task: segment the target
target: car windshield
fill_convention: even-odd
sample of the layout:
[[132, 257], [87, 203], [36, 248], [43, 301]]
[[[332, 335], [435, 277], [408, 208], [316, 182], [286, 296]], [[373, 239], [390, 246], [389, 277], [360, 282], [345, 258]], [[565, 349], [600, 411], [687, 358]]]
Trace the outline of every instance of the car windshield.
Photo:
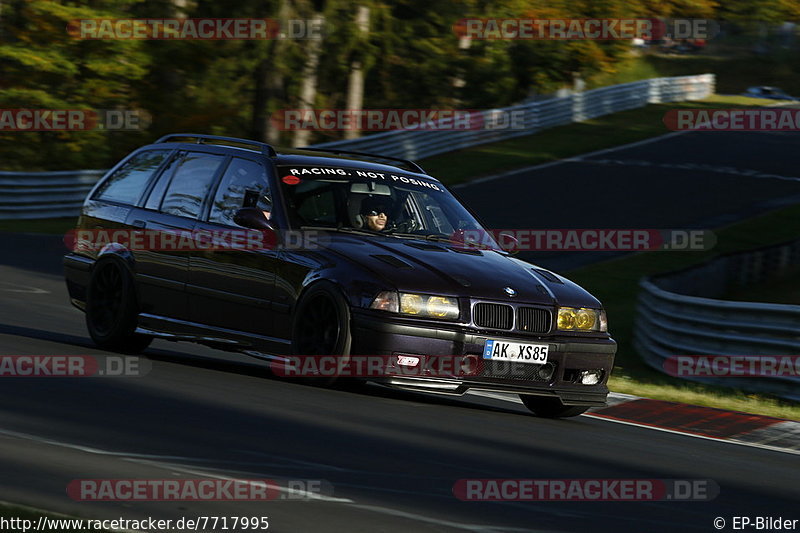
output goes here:
[[331, 228], [335, 230], [371, 232], [400, 237], [418, 236], [422, 238], [463, 241], [463, 236], [480, 234], [484, 246], [501, 249], [462, 204], [437, 181], [398, 172], [393, 173], [343, 167], [281, 166], [278, 170], [290, 222], [295, 227]]

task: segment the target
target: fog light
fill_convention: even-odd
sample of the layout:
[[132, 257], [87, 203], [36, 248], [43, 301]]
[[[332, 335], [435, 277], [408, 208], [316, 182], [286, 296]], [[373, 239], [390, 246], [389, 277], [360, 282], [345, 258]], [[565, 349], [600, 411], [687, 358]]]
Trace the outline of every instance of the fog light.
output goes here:
[[579, 373], [579, 380], [581, 384], [588, 385], [595, 385], [599, 383], [602, 375], [602, 371], [598, 370], [584, 370]]

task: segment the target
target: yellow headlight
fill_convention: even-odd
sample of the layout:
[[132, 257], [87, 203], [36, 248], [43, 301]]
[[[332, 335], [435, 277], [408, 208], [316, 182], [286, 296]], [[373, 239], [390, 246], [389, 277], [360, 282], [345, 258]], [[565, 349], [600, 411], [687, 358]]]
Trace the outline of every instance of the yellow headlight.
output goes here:
[[428, 299], [427, 310], [428, 315], [438, 318], [457, 318], [459, 313], [458, 306], [456, 302], [450, 298], [438, 296], [433, 296]]
[[576, 312], [575, 317], [575, 325], [577, 329], [585, 330], [589, 330], [594, 329], [596, 321], [596, 313], [594, 310], [582, 308]]
[[560, 308], [558, 312], [557, 325], [558, 329], [574, 329], [576, 326], [576, 313], [574, 309], [570, 308]]
[[409, 314], [416, 315], [423, 311], [423, 299], [420, 295], [401, 293], [400, 312], [404, 314]]

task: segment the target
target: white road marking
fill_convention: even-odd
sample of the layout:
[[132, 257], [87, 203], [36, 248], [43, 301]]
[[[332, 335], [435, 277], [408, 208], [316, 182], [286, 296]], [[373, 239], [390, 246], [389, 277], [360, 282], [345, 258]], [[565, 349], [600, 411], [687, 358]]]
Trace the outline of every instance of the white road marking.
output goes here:
[[12, 288], [0, 287], [0, 291], [9, 292], [19, 293], [34, 294], [49, 294], [52, 292], [47, 290], [35, 287], [15, 284], [10, 282], [6, 282], [2, 281], [0, 285], [6, 285]]
[[469, 181], [470, 182], [455, 185], [451, 188], [464, 188], [469, 186], [494, 180], [504, 178], [518, 174], [539, 170], [553, 166], [567, 163], [584, 162], [583, 159], [592, 156], [622, 150], [652, 143], [667, 139], [672, 137], [689, 133], [690, 130], [672, 132], [627, 144], [595, 151], [580, 155], [527, 167], [525, 167]]
[[[173, 470], [179, 473], [188, 474], [215, 479], [234, 481], [248, 481], [241, 478], [236, 478], [225, 475], [215, 474], [206, 470], [186, 468], [183, 465], [166, 463], [141, 459], [128, 459], [132, 462]], [[288, 494], [299, 495], [304, 498], [334, 503], [355, 503], [347, 498], [338, 498], [317, 493], [305, 491], [300, 489], [291, 489], [286, 487], [276, 486], [271, 487], [280, 492]], [[239, 472], [248, 475], [252, 475], [252, 473], [244, 472]]]
[[[512, 170], [505, 172], [480, 178], [452, 186], [453, 189], [464, 188], [473, 185], [504, 178], [518, 174], [534, 171], [565, 163], [586, 162], [585, 159], [591, 157], [602, 154], [615, 152], [648, 144], [668, 139], [677, 136], [692, 132], [695, 130], [682, 130], [665, 133], [661, 135], [622, 145], [606, 148], [567, 158]], [[779, 107], [793, 105], [790, 103], [780, 102], [768, 104], [762, 107]]]
[[491, 526], [480, 524], [467, 524], [438, 519], [404, 511], [379, 506], [359, 504], [353, 504], [348, 506], [361, 509], [413, 520], [466, 531], [485, 532], [487, 533], [518, 532], [543, 533], [555, 531], [553, 530], [546, 530], [526, 528], [495, 526]]
[[[796, 455], [800, 455], [800, 450], [785, 448], [752, 442], [706, 436], [693, 433], [654, 426], [636, 422], [613, 419], [598, 415], [589, 412], [580, 415], [598, 420], [626, 425], [680, 435], [718, 442], [734, 444]], [[481, 396], [514, 403], [522, 404], [521, 400], [516, 396], [507, 396], [502, 394], [479, 391], [468, 391], [467, 395]], [[626, 397], [631, 400], [638, 399], [644, 399], [636, 396], [615, 394], [613, 393], [609, 396]]]
[[[39, 443], [67, 448], [88, 453], [116, 457], [132, 462], [184, 473], [206, 477], [227, 480], [233, 480], [238, 479], [213, 473], [203, 470], [186, 468], [181, 465], [154, 460], [156, 458], [160, 459], [195, 460], [187, 457], [164, 455], [140, 454], [110, 451], [92, 447], [68, 443], [10, 430], [0, 429], [0, 435], [35, 441]], [[337, 503], [360, 509], [397, 517], [402, 517], [420, 522], [439, 525], [466, 531], [502, 533], [506, 532], [510, 533], [526, 531], [543, 532], [546, 530], [532, 530], [528, 528], [504, 527], [496, 527], [484, 524], [466, 524], [439, 519], [382, 506], [359, 504], [349, 498], [338, 498], [300, 490], [276, 487], [281, 492], [301, 494], [311, 499], [328, 503]]]
[[[47, 515], [50, 517], [55, 517], [56, 519], [77, 520], [84, 521], [89, 519], [76, 516], [30, 506], [4, 500], [0, 500], [0, 507], [7, 507], [13, 510], [24, 510], [34, 514], [43, 515]], [[111, 529], [109, 530], [121, 533], [148, 533], [145, 531], [126, 529]], [[42, 516], [39, 516], [39, 525], [35, 526], [35, 531], [44, 531], [44, 527], [41, 527]]]

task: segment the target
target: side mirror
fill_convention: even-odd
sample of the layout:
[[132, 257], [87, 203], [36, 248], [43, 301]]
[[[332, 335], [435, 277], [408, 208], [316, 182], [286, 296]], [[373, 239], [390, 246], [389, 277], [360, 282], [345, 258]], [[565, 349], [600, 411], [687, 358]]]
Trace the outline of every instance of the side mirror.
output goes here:
[[260, 209], [253, 207], [246, 207], [238, 210], [235, 214], [233, 220], [238, 225], [249, 229], [262, 230], [273, 230], [272, 226], [266, 217]]

